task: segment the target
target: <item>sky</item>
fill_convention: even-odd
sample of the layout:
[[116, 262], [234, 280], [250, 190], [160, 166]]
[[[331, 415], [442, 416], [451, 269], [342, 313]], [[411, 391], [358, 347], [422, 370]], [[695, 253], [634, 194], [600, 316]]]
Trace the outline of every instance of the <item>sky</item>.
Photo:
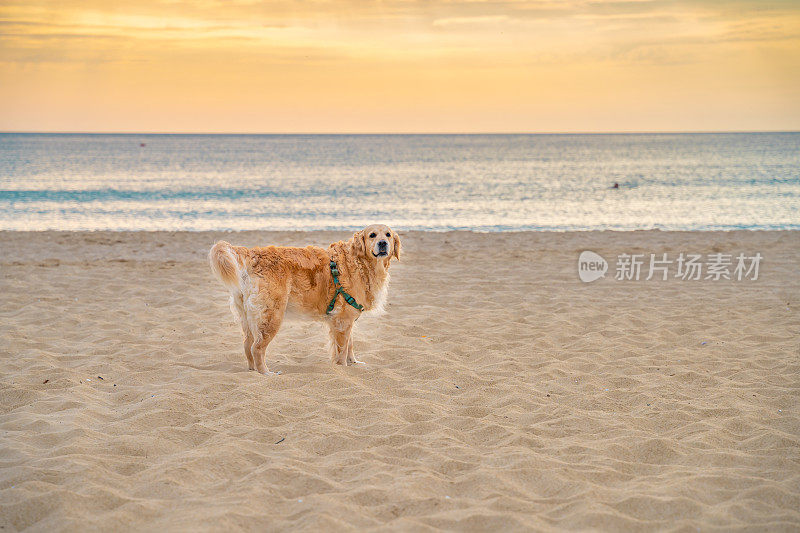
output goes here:
[[404, 0], [366, 1], [142, 0], [127, 3], [104, 0], [0, 0], [0, 131], [323, 133], [374, 132], [555, 132], [800, 130], [800, 1], [718, 0], [572, 0], [556, 1]]

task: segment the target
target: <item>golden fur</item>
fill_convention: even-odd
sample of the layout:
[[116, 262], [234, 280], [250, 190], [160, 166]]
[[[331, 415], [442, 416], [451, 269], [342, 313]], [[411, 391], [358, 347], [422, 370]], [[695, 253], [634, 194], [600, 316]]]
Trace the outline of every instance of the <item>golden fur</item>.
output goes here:
[[333, 311], [327, 316], [326, 310], [336, 290], [328, 263], [334, 259], [340, 272], [339, 280], [344, 289], [367, 311], [382, 308], [389, 277], [389, 263], [392, 258], [399, 259], [400, 241], [396, 233], [384, 225], [371, 225], [353, 235], [349, 240], [333, 243], [326, 249], [314, 246], [302, 248], [273, 246], [249, 248], [231, 245], [223, 241], [217, 242], [210, 251], [209, 260], [212, 270], [228, 289], [231, 295], [231, 307], [240, 323], [244, 334], [244, 352], [250, 369], [265, 374], [269, 373], [265, 360], [266, 347], [278, 332], [288, 303], [308, 315], [325, 320], [329, 327], [333, 363], [348, 365], [358, 363], [353, 353], [352, 328], [360, 313], [339, 295]]

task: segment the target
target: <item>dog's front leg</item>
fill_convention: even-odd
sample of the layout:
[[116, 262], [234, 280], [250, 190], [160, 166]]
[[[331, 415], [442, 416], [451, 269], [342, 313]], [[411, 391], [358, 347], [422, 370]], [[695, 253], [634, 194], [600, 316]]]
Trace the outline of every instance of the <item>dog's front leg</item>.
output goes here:
[[336, 317], [329, 323], [330, 333], [331, 351], [332, 363], [337, 364], [344, 365], [348, 364], [348, 349], [351, 342], [351, 334], [354, 320], [343, 317]]
[[351, 333], [348, 338], [346, 363], [347, 365], [360, 364], [365, 364], [365, 363], [356, 359], [354, 355], [353, 344], [352, 331], [351, 329]]

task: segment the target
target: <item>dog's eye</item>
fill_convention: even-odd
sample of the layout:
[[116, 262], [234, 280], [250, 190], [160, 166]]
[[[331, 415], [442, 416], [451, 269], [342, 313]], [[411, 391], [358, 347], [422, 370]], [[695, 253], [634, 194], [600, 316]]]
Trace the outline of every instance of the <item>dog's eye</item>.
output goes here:
[[387, 232], [386, 235], [386, 237], [391, 237], [391, 234]]
[[374, 232], [369, 235], [370, 238], [375, 238], [376, 236], [376, 232], [375, 234]]

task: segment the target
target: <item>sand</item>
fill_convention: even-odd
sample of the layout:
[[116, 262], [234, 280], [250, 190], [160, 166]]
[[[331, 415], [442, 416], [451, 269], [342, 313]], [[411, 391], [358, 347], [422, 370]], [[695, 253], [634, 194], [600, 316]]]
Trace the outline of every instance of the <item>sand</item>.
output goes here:
[[[3, 531], [168, 530], [451, 530], [798, 531], [800, 525], [800, 236], [797, 232], [651, 233], [403, 233], [404, 255], [393, 268], [387, 315], [358, 320], [354, 349], [366, 367], [332, 367], [325, 350], [326, 335], [320, 322], [288, 320], [268, 351], [268, 365], [282, 376], [264, 376], [247, 371], [239, 332], [230, 314], [225, 293], [204, 262], [207, 249], [219, 237], [238, 244], [326, 244], [343, 233], [0, 233], [0, 527]], [[576, 258], [586, 248], [613, 260], [620, 253], [761, 253], [764, 257], [758, 281], [615, 281], [612, 274], [591, 284], [578, 281]]]

